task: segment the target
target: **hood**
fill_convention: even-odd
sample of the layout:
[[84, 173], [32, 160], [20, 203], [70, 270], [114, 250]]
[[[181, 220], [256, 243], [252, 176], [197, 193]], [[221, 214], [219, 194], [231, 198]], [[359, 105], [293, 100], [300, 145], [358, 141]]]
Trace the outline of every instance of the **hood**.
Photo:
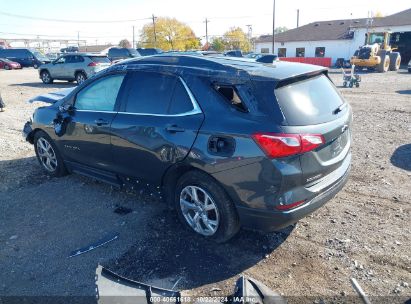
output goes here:
[[53, 104], [62, 99], [71, 93], [75, 88], [76, 87], [71, 87], [73, 88], [69, 88], [55, 92], [43, 94], [30, 99], [28, 102], [31, 103], [39, 101], [39, 102], [43, 102]]

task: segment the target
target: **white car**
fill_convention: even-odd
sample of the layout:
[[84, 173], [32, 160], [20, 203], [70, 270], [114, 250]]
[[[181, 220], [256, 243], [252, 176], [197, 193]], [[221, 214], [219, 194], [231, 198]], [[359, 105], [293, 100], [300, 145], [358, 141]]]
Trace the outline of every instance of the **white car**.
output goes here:
[[80, 84], [98, 72], [110, 66], [111, 62], [107, 56], [103, 55], [87, 53], [72, 53], [68, 54], [65, 54], [59, 57], [51, 63], [41, 65], [39, 68], [39, 75], [44, 84], [50, 84], [55, 80], [59, 80], [76, 81]]

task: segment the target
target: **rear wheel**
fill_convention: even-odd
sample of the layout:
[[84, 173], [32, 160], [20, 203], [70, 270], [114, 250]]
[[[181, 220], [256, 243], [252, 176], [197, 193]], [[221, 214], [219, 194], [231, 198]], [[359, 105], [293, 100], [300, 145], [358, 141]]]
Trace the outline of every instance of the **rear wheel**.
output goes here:
[[389, 56], [384, 54], [385, 55], [381, 57], [381, 62], [377, 67], [377, 71], [381, 73], [387, 72], [389, 70], [390, 64], [390, 60]]
[[65, 175], [67, 172], [62, 158], [56, 146], [53, 141], [46, 133], [42, 131], [35, 132], [34, 141], [35, 152], [38, 160], [44, 171], [48, 174], [55, 177], [59, 177]]
[[43, 83], [47, 84], [51, 84], [53, 82], [53, 78], [52, 80], [50, 73], [47, 71], [42, 71], [41, 74], [41, 79], [43, 82]]
[[389, 70], [392, 71], [398, 71], [400, 67], [401, 63], [401, 58], [400, 53], [396, 52], [394, 52], [390, 54], [390, 63]]
[[87, 78], [88, 77], [84, 74], [86, 73], [80, 72], [79, 71], [76, 75], [76, 81], [79, 85], [83, 83]]
[[232, 238], [239, 230], [239, 219], [234, 205], [221, 186], [212, 178], [206, 174], [198, 171], [191, 171], [183, 175], [178, 181], [175, 194], [175, 203], [177, 212], [182, 223], [191, 230], [203, 236], [211, 239], [219, 243], [225, 242]]

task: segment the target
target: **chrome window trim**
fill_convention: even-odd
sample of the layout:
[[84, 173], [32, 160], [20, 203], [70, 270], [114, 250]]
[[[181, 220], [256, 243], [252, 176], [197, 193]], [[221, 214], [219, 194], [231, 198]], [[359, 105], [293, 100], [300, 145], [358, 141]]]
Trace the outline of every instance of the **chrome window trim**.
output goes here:
[[75, 111], [81, 112], [100, 113], [123, 114], [134, 115], [143, 116], [164, 117], [178, 117], [194, 115], [202, 113], [202, 111], [197, 101], [189, 88], [183, 79], [179, 76], [178, 78], [183, 85], [191, 101], [193, 108], [192, 110], [187, 112], [175, 114], [160, 114], [144, 113], [124, 112], [106, 111], [84, 110], [77, 110]]

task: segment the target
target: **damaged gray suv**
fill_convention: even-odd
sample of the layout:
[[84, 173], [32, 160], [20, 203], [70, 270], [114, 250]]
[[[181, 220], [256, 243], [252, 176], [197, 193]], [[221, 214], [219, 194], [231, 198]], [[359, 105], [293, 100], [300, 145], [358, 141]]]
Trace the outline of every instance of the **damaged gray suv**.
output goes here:
[[45, 95], [32, 99], [52, 103], [36, 110], [31, 121], [25, 123], [24, 132], [25, 139], [33, 144], [40, 164], [52, 177], [74, 172], [87, 175], [117, 186], [144, 190], [162, 197], [170, 207], [176, 210], [184, 226], [201, 235], [223, 243], [235, 235], [241, 226], [264, 231], [274, 231], [290, 225], [322, 206], [341, 190], [348, 178], [351, 160], [351, 108], [342, 98], [328, 77], [327, 70], [316, 66], [282, 62], [266, 65], [248, 60], [223, 57], [203, 57], [179, 55], [160, 55], [127, 61], [112, 66], [73, 89]]

